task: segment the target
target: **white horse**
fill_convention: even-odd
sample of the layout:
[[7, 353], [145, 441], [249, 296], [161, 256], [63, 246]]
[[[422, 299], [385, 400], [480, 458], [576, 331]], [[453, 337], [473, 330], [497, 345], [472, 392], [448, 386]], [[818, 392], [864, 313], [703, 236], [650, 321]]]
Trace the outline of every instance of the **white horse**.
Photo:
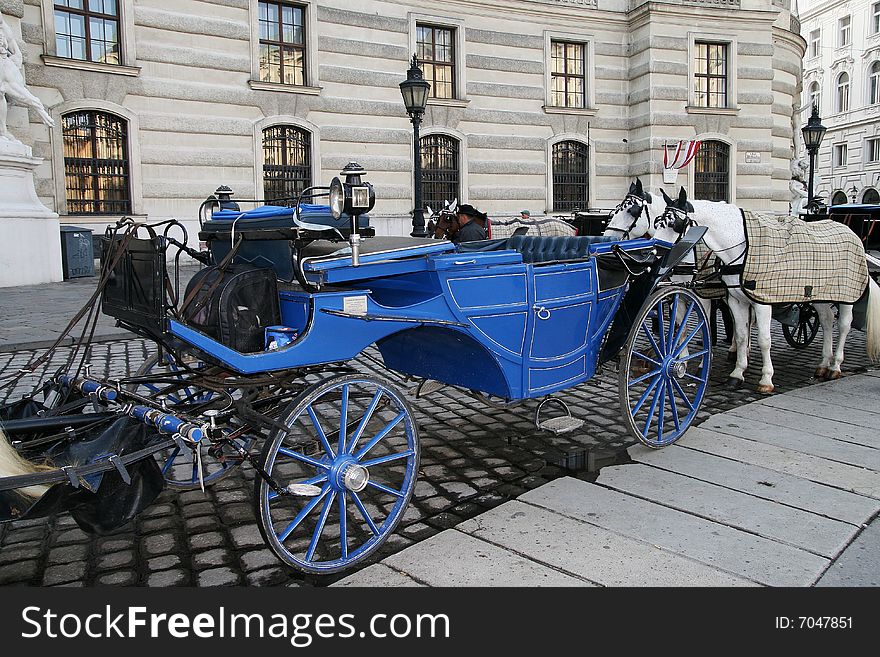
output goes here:
[[[655, 238], [673, 242], [692, 224], [708, 227], [704, 240], [708, 247], [728, 266], [744, 262], [747, 247], [747, 242], [740, 208], [724, 203], [713, 203], [713, 211], [697, 210], [698, 202], [688, 202], [685, 190], [681, 188], [678, 199], [673, 201], [661, 190], [667, 207], [656, 220]], [[770, 334], [771, 306], [752, 302], [740, 289], [740, 275], [729, 275], [722, 278], [728, 286], [728, 300], [736, 327], [736, 344], [744, 346], [737, 349], [736, 367], [730, 375], [732, 387], [737, 387], [743, 380], [748, 361], [747, 341], [749, 309], [753, 310], [763, 362], [762, 375], [756, 391], [767, 394], [773, 391], [772, 377], [774, 373], [770, 356]], [[832, 380], [841, 377], [840, 367], [844, 357], [844, 345], [852, 324], [853, 310], [852, 304], [840, 303], [838, 321], [839, 337], [836, 350], [833, 343], [834, 303], [814, 303], [823, 331], [823, 358], [816, 371], [816, 377]], [[880, 287], [869, 277], [869, 291], [866, 333], [866, 347], [868, 358], [876, 362], [880, 356]]]

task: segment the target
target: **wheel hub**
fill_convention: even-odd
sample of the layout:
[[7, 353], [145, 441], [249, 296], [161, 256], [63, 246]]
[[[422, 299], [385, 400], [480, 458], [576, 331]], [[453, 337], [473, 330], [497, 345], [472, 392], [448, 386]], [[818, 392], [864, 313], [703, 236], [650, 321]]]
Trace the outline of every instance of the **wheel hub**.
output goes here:
[[687, 371], [687, 366], [685, 362], [681, 361], [677, 361], [671, 358], [667, 358], [664, 364], [664, 369], [667, 376], [679, 379], [683, 379]]
[[347, 490], [357, 493], [365, 489], [368, 484], [370, 479], [368, 469], [352, 459], [346, 459], [334, 466], [335, 476], [335, 486], [339, 491]]

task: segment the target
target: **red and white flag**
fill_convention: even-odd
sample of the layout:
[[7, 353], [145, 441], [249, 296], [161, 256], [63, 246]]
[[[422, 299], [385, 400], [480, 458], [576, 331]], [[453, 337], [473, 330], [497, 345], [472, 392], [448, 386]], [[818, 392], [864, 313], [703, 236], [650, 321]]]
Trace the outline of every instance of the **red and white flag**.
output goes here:
[[692, 161], [700, 147], [701, 142], [697, 140], [679, 140], [677, 144], [672, 145], [664, 143], [664, 160], [663, 164], [664, 172], [664, 183], [669, 184], [676, 182], [678, 170], [685, 167]]

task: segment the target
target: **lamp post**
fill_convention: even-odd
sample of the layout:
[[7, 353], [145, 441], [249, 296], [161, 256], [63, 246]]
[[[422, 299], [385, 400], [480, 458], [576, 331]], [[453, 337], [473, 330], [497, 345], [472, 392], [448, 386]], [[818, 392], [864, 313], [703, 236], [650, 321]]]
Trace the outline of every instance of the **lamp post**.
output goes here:
[[405, 107], [413, 126], [414, 142], [414, 188], [415, 206], [413, 212], [411, 237], [427, 237], [422, 199], [422, 175], [419, 138], [419, 128], [426, 106], [430, 84], [424, 79], [415, 54], [414, 54], [407, 75], [407, 79], [399, 84]]
[[807, 205], [811, 206], [813, 199], [815, 158], [827, 128], [821, 124], [821, 119], [818, 113], [818, 107], [815, 103], [812, 108], [812, 113], [807, 124], [802, 128], [802, 132], [805, 145], [810, 157], [809, 168], [808, 198]]
[[855, 204], [858, 191], [858, 190], [855, 184], [854, 184], [850, 190], [849, 190], [851, 198], [853, 204]]

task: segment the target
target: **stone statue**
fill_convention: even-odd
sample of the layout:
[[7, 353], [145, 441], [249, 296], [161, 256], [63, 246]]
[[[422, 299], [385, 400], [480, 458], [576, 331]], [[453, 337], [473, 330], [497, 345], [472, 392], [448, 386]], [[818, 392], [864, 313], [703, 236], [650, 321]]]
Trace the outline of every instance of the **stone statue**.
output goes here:
[[808, 193], [804, 178], [808, 169], [808, 162], [806, 158], [797, 158], [792, 161], [790, 166], [791, 176], [790, 186], [791, 196], [791, 215], [798, 216], [803, 212], [808, 201]]
[[11, 28], [0, 11], [0, 137], [13, 141], [17, 141], [9, 131], [7, 125], [8, 101], [12, 101], [17, 104], [34, 109], [46, 125], [53, 128], [54, 122], [39, 99], [27, 89], [24, 81], [22, 52]]

